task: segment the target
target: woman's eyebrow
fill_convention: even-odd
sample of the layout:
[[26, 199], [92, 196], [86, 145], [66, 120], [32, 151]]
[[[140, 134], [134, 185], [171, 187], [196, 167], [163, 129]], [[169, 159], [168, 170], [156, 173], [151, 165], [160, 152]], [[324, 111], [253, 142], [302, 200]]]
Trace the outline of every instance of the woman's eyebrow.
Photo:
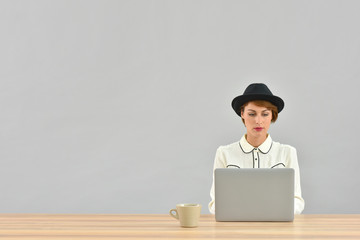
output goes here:
[[[251, 109], [247, 109], [247, 111], [251, 111], [256, 112], [255, 110]], [[269, 111], [271, 110], [268, 109], [264, 109], [266, 110], [262, 110], [262, 112]]]

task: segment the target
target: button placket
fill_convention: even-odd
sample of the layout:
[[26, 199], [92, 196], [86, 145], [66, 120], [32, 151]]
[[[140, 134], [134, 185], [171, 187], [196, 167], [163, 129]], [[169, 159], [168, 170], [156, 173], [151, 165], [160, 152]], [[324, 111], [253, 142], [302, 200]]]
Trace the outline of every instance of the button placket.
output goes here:
[[259, 159], [259, 153], [258, 148], [255, 148], [254, 150], [255, 154], [254, 155], [254, 159], [257, 163], [257, 167], [259, 168], [260, 167], [259, 162], [260, 162]]

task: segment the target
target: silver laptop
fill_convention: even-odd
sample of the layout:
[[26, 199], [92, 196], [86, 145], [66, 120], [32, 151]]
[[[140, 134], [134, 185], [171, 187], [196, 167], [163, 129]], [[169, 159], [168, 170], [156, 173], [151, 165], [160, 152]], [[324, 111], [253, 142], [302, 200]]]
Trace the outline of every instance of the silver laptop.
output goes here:
[[255, 169], [240, 169], [220, 168], [215, 170], [215, 215], [216, 221], [293, 221], [294, 217], [294, 169], [290, 168], [272, 169], [265, 169], [261, 168]]

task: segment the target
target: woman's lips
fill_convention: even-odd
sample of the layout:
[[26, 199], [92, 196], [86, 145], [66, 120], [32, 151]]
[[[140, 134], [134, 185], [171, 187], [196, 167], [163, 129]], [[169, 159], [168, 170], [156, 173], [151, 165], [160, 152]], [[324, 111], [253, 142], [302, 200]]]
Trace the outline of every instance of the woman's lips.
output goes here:
[[253, 128], [257, 131], [262, 131], [264, 129], [260, 127], [256, 127], [258, 128]]

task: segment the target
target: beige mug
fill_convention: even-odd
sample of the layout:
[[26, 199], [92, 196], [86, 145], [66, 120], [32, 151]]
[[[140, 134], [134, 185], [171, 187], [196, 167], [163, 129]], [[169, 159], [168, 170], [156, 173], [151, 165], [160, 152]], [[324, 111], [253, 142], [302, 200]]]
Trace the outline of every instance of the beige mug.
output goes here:
[[199, 204], [177, 204], [175, 209], [171, 209], [169, 213], [170, 213], [171, 216], [180, 221], [180, 225], [183, 227], [196, 227], [198, 226], [198, 222], [200, 215], [201, 209], [201, 205]]

